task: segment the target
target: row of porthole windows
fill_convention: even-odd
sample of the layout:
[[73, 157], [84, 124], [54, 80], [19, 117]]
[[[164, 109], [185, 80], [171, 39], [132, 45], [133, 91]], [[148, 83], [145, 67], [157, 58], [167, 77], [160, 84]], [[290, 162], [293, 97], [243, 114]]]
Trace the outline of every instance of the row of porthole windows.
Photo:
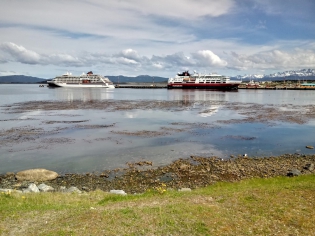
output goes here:
[[[83, 81], [77, 78], [68, 78], [64, 79], [66, 78], [60, 79], [58, 78], [54, 80], [59, 81]], [[100, 81], [97, 79], [88, 79], [91, 81]]]
[[[228, 79], [225, 78], [223, 79], [199, 79], [199, 81], [204, 81], [208, 82], [213, 81], [223, 81], [221, 80], [225, 81]], [[175, 81], [182, 81], [182, 79], [172, 79]], [[192, 79], [195, 80], [197, 79]]]

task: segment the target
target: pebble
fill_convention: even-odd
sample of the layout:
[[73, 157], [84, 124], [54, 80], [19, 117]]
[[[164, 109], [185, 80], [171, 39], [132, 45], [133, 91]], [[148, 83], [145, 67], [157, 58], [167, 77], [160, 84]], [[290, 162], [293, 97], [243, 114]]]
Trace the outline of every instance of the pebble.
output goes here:
[[189, 192], [193, 191], [189, 188], [182, 188], [177, 191], [185, 192]]
[[122, 195], [127, 195], [127, 192], [126, 194], [124, 190], [110, 190], [110, 193]]
[[291, 170], [290, 170], [287, 175], [287, 176], [292, 177], [301, 175], [301, 172], [299, 170], [295, 169]]

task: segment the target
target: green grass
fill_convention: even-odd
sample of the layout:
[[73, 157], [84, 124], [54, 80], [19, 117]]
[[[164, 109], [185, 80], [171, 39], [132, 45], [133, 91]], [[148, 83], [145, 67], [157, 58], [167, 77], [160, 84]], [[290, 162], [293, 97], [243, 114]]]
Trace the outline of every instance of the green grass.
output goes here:
[[313, 235], [315, 222], [315, 175], [306, 175], [293, 178], [281, 177], [266, 179], [254, 179], [233, 183], [217, 183], [211, 186], [187, 192], [153, 190], [142, 194], [124, 196], [111, 194], [100, 191], [91, 192], [87, 194], [41, 193], [33, 194], [20, 194], [16, 193], [0, 195], [0, 235], [7, 235], [291, 235]]

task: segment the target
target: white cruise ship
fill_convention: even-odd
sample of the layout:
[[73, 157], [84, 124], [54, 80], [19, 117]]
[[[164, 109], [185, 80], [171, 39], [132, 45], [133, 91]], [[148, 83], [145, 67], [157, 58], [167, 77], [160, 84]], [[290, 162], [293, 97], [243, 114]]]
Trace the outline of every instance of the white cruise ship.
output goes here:
[[115, 88], [114, 84], [107, 78], [104, 77], [100, 75], [93, 74], [92, 70], [89, 72], [85, 74], [84, 72], [83, 74], [79, 76], [75, 76], [68, 72], [60, 76], [55, 77], [53, 80], [47, 82], [49, 86], [54, 87], [58, 87], [79, 88], [90, 88], [94, 87], [107, 88]]

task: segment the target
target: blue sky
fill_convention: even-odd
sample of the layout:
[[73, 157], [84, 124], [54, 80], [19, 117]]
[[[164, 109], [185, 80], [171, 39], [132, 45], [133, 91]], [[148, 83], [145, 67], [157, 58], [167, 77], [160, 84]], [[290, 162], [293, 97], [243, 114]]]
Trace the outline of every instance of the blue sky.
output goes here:
[[315, 68], [315, 0], [161, 0], [157, 1], [129, 0], [1, 0], [0, 15], [0, 75], [22, 74], [44, 78], [52, 78], [67, 71], [77, 74], [89, 71], [104, 75], [124, 75], [128, 76], [145, 75], [170, 77], [183, 70], [203, 72], [215, 72], [229, 76], [249, 74], [267, 74], [289, 70]]

